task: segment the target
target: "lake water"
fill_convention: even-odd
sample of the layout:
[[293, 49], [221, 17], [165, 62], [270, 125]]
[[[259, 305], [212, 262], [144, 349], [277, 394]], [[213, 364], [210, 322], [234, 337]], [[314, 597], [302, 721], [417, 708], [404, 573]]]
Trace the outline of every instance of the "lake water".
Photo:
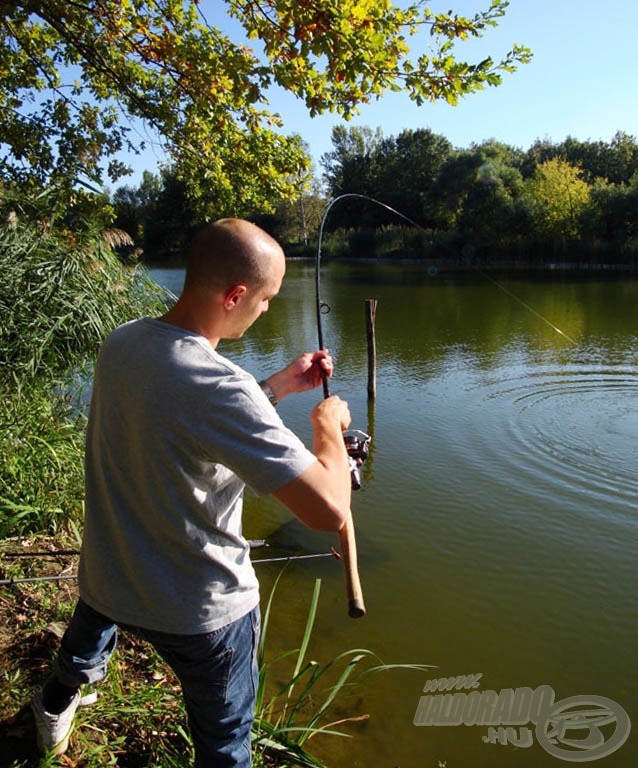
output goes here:
[[[334, 713], [333, 719], [370, 714], [369, 720], [343, 727], [353, 738], [318, 736], [307, 745], [332, 766], [435, 768], [558, 766], [562, 763], [595, 760], [606, 768], [638, 765], [638, 737], [629, 731], [627, 716], [638, 728], [636, 669], [638, 669], [638, 279], [580, 276], [447, 275], [418, 265], [329, 264], [322, 267], [322, 294], [332, 311], [324, 317], [325, 340], [336, 361], [331, 391], [349, 400], [354, 425], [373, 435], [373, 451], [363, 471], [364, 487], [353, 495], [359, 564], [368, 613], [362, 620], [347, 617], [341, 564], [331, 557], [290, 563], [279, 584], [270, 634], [271, 653], [298, 647], [315, 579], [322, 579], [320, 604], [309, 655], [322, 663], [351, 647], [373, 649], [387, 663], [433, 664], [431, 671], [395, 670], [367, 678]], [[260, 378], [284, 365], [302, 351], [315, 348], [314, 265], [306, 262], [291, 262], [280, 296], [244, 338], [219, 349]], [[255, 552], [255, 557], [328, 551], [336, 537], [309, 532], [272, 500], [246, 499], [245, 535], [271, 541], [271, 549]], [[368, 402], [364, 299], [377, 298], [377, 400]], [[288, 398], [279, 406], [280, 414], [305, 440], [311, 440], [308, 414], [320, 391]], [[482, 675], [464, 681], [474, 686], [420, 702], [422, 726], [413, 724], [426, 681]], [[257, 566], [265, 597], [279, 572], [279, 564]], [[154, 270], [157, 281], [179, 291], [183, 274]], [[509, 688], [526, 704], [514, 726]], [[540, 700], [549, 706], [537, 725], [533, 709]]]

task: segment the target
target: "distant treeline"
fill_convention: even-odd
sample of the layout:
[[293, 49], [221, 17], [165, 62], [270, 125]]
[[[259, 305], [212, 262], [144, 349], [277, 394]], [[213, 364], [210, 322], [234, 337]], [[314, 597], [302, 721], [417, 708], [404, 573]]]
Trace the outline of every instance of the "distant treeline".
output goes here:
[[[333, 149], [321, 158], [322, 176], [302, 179], [297, 200], [274, 203], [271, 215], [257, 214], [251, 217], [285, 244], [290, 255], [313, 254], [319, 228], [329, 200], [349, 193], [370, 197], [391, 207], [418, 224], [417, 228], [380, 206], [361, 198], [344, 198], [331, 208], [325, 227], [325, 256], [404, 257], [446, 260], [459, 264], [480, 262], [536, 264], [562, 262], [578, 264], [634, 265], [638, 254], [638, 144], [635, 138], [619, 131], [610, 142], [582, 141], [569, 137], [560, 143], [538, 140], [527, 151], [491, 140], [462, 149], [454, 148], [446, 138], [427, 129], [405, 130], [396, 136], [384, 137], [380, 129], [336, 126], [332, 132]], [[167, 170], [158, 175], [146, 173], [139, 188], [121, 187], [113, 196], [118, 226], [131, 234], [149, 262], [180, 258], [187, 235], [197, 225], [179, 181]]]

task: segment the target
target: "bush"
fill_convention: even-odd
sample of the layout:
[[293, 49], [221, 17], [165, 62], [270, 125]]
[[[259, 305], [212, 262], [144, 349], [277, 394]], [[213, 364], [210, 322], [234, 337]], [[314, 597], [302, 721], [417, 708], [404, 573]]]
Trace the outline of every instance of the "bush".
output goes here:
[[[106, 334], [117, 325], [142, 313], [159, 309], [165, 300], [158, 287], [143, 270], [123, 266], [103, 234], [92, 232], [56, 232], [40, 225], [18, 224], [0, 228], [0, 310], [3, 320], [0, 330], [0, 379], [30, 377], [41, 374], [60, 375], [79, 365], [95, 353]], [[111, 234], [110, 243], [118, 239]]]
[[55, 533], [60, 529], [79, 524], [82, 519], [84, 419], [64, 396], [51, 391], [48, 381], [38, 380], [32, 383], [19, 386], [0, 388], [2, 406], [0, 413], [0, 538], [35, 532]]
[[82, 501], [84, 422], [78, 390], [88, 381], [88, 365], [107, 333], [120, 323], [142, 314], [163, 312], [168, 295], [154, 283], [145, 270], [124, 266], [113, 249], [125, 239], [123, 233], [102, 230], [85, 223], [80, 230], [56, 229], [52, 220], [40, 215], [33, 223], [13, 211], [0, 229], [0, 393], [2, 400], [0, 411], [0, 536], [28, 532], [54, 532], [66, 521], [80, 521]]

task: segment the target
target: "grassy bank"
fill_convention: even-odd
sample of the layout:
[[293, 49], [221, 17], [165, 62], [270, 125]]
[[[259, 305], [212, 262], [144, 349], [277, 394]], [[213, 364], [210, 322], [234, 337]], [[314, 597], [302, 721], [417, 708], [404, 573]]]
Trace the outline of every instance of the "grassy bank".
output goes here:
[[[100, 695], [94, 705], [79, 708], [76, 726], [67, 755], [57, 761], [41, 759], [36, 752], [34, 727], [28, 704], [30, 697], [49, 673], [53, 656], [77, 598], [75, 579], [47, 582], [29, 582], [0, 587], [0, 711], [0, 741], [3, 746], [3, 765], [13, 768], [56, 764], [80, 766], [181, 766], [191, 747], [184, 730], [182, 706], [177, 683], [151, 649], [123, 632], [106, 680], [99, 688]], [[35, 536], [5, 539], [1, 544], [2, 579], [67, 575], [75, 571], [76, 557], [72, 555], [33, 556], [35, 552], [67, 550], [77, 547], [77, 541], [66, 532], [54, 538]]]

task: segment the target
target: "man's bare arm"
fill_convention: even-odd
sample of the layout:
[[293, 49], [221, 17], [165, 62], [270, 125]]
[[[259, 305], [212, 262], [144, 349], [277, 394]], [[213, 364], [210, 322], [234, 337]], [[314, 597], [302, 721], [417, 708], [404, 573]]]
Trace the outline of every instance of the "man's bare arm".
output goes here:
[[313, 452], [317, 458], [316, 462], [295, 479], [272, 494], [307, 526], [316, 530], [338, 531], [350, 516], [351, 484], [348, 458], [343, 439], [343, 430], [349, 426], [350, 416], [347, 403], [336, 396], [332, 396], [318, 403], [311, 415], [313, 430]]

